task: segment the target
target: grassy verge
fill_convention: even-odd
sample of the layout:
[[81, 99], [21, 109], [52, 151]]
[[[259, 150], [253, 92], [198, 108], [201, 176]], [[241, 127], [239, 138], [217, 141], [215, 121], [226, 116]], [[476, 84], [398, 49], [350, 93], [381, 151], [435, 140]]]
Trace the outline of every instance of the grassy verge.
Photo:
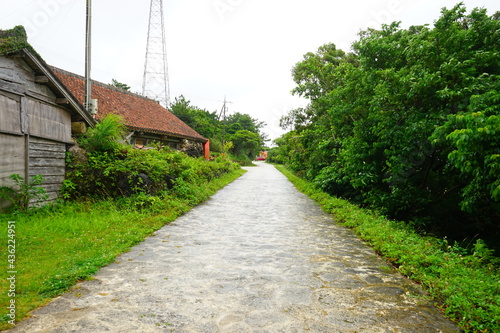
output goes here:
[[391, 221], [368, 210], [360, 208], [344, 200], [329, 196], [310, 183], [298, 177], [281, 165], [276, 167], [301, 191], [320, 204], [325, 211], [334, 215], [337, 222], [354, 230], [358, 236], [372, 246], [378, 253], [391, 262], [405, 275], [421, 284], [447, 316], [467, 332], [500, 332], [500, 260], [493, 256], [493, 252], [480, 241], [476, 242], [472, 249], [465, 249], [455, 244], [450, 244], [445, 240], [419, 235], [406, 223]]
[[[14, 263], [16, 272], [16, 321], [20, 320], [28, 315], [29, 311], [47, 303], [54, 297], [61, 294], [78, 281], [87, 279], [104, 266], [114, 261], [116, 257], [138, 243], [158, 229], [207, 199], [218, 190], [243, 174], [244, 170], [238, 169], [203, 184], [198, 184], [195, 190], [187, 197], [169, 195], [162, 197], [154, 197], [142, 195], [116, 200], [74, 202], [54, 206], [23, 214], [11, 215], [0, 215], [1, 228], [0, 239], [1, 244], [8, 244], [8, 221], [15, 221], [16, 259]], [[7, 279], [8, 261], [6, 247], [2, 246], [0, 281], [0, 330], [10, 328], [7, 306], [12, 298], [8, 296], [9, 283]]]

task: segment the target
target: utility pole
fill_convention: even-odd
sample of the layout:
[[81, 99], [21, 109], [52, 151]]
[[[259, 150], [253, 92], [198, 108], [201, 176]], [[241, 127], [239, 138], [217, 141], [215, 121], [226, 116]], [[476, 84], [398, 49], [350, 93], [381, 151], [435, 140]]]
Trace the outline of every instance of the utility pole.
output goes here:
[[91, 69], [91, 0], [87, 0], [86, 9], [86, 31], [85, 54], [85, 79], [84, 106], [86, 110], [90, 113], [92, 112], [91, 89], [91, 79], [90, 75]]
[[222, 141], [223, 151], [226, 141], [225, 142], [226, 130], [226, 123], [227, 105], [229, 103], [233, 103], [227, 101], [225, 95], [223, 105], [221, 111], [219, 115], [219, 120], [218, 118], [219, 122], [221, 117], [222, 117], [222, 122], [223, 126], [222, 131]]
[[145, 61], [143, 81], [142, 94], [153, 99], [157, 100], [165, 107], [170, 107], [170, 92], [168, 76], [167, 56], [163, 9], [163, 0], [151, 0], [150, 7], [147, 41]]
[[223, 105], [219, 114], [217, 118], [217, 122], [213, 130], [212, 136], [215, 137], [220, 122], [222, 117], [222, 125], [223, 123], [222, 132], [222, 138], [223, 152], [225, 152], [224, 149], [225, 142], [226, 128], [226, 124], [227, 104], [233, 103], [227, 101], [225, 95]]

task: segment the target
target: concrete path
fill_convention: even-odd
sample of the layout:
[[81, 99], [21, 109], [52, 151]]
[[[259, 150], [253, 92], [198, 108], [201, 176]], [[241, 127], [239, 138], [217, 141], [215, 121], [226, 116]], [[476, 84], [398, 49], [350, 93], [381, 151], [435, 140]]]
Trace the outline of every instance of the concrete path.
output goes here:
[[398, 274], [392, 273], [385, 262], [348, 230], [332, 223], [332, 217], [322, 212], [316, 204], [295, 189], [292, 184], [271, 165], [259, 163], [257, 167], [248, 168], [247, 173], [220, 191], [209, 200], [164, 228], [99, 272], [93, 280], [80, 283], [69, 292], [33, 313], [33, 317], [19, 324], [11, 332], [282, 332], [286, 333], [297, 332], [460, 332], [451, 323], [441, 317], [438, 311], [424, 300], [418, 287]]

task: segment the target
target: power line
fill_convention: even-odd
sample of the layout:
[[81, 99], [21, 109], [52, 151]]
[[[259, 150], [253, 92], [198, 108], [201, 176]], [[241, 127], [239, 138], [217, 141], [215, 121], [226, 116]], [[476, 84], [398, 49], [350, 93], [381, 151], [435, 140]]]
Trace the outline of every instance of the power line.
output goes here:
[[[222, 118], [222, 142], [223, 148], [225, 144], [226, 128], [226, 120], [227, 108], [227, 104], [231, 104], [232, 102], [227, 101], [225, 96], [224, 98], [224, 102], [218, 117], [218, 121], [216, 127], [221, 121], [221, 116]], [[214, 133], [215, 135], [215, 131], [214, 129]]]

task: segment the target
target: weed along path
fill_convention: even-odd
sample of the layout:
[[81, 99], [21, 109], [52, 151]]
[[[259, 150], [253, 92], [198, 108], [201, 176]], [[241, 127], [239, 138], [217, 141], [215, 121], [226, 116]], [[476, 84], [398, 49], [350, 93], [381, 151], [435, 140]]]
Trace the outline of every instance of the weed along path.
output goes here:
[[331, 216], [326, 214], [311, 200], [297, 191], [289, 181], [271, 165], [260, 163], [248, 169], [247, 173], [220, 191], [209, 200], [160, 230], [98, 273], [93, 280], [82, 282], [44, 307], [33, 312], [32, 317], [19, 324], [10, 332], [299, 332], [460, 332], [455, 326], [445, 319], [424, 299], [418, 286], [390, 270], [384, 262], [349, 230], [334, 224]]

